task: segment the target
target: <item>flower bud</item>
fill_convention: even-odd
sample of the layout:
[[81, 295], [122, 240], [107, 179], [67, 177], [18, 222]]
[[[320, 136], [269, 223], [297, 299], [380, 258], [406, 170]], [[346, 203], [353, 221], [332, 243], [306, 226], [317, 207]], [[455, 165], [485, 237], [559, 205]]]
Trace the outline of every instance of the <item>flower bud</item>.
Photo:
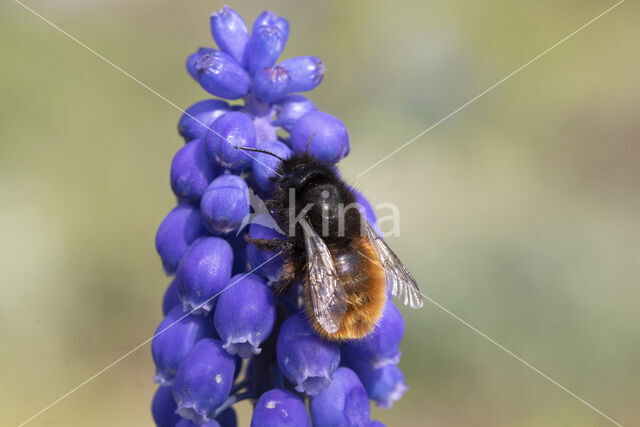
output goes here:
[[200, 47], [197, 51], [188, 56], [186, 63], [186, 67], [188, 72], [192, 78], [198, 81], [197, 76], [196, 68], [195, 64], [199, 58], [208, 53], [212, 53], [217, 50], [213, 48], [204, 47]]
[[206, 156], [204, 145], [204, 141], [200, 139], [196, 139], [189, 142], [180, 149], [174, 157], [171, 166], [170, 176], [171, 186], [174, 193], [180, 200], [195, 202], [199, 201], [207, 187], [217, 174], [217, 168]]
[[215, 305], [215, 296], [220, 293], [231, 276], [231, 272], [233, 261], [233, 253], [231, 247], [224, 239], [216, 237], [202, 237], [195, 241], [184, 255], [177, 273], [180, 279], [177, 285], [178, 292], [183, 303], [184, 311], [196, 309], [196, 313], [209, 313]]
[[215, 328], [221, 338], [223, 346], [229, 354], [236, 354], [243, 358], [248, 358], [255, 354], [259, 354], [261, 350], [259, 346], [271, 334], [275, 321], [275, 299], [271, 290], [259, 276], [252, 274], [240, 274], [231, 278], [225, 288], [228, 289], [219, 296], [214, 316], [214, 322]]
[[285, 40], [288, 38], [289, 32], [289, 24], [286, 18], [282, 17], [278, 17], [275, 13], [265, 10], [257, 17], [253, 24], [252, 31], [256, 31], [260, 26], [273, 26], [279, 29], [284, 36]]
[[297, 391], [306, 393], [312, 396], [317, 394], [329, 385], [333, 373], [340, 363], [340, 353], [337, 344], [323, 339], [313, 332], [306, 320], [299, 314], [295, 314], [288, 317], [282, 324], [277, 341], [277, 347], [276, 351], [278, 364], [283, 374], [294, 384]]
[[296, 123], [291, 132], [291, 145], [294, 152], [299, 153], [305, 153], [309, 139], [313, 136], [313, 140], [309, 148], [309, 152], [319, 160], [333, 163], [337, 162], [348, 154], [349, 148], [349, 139], [347, 129], [341, 121], [333, 116], [327, 113], [319, 111], [311, 111], [300, 118]]
[[183, 136], [186, 142], [195, 139], [204, 139], [214, 121], [230, 109], [229, 105], [224, 101], [216, 99], [209, 99], [200, 101], [187, 108], [178, 123], [178, 130], [180, 135]]
[[250, 78], [246, 71], [230, 56], [223, 52], [217, 51], [203, 53], [195, 62], [196, 77], [198, 81], [205, 90], [213, 95], [229, 99], [237, 99], [247, 94], [250, 87]]
[[312, 56], [301, 56], [284, 60], [279, 66], [287, 70], [290, 77], [290, 85], [287, 92], [299, 92], [308, 91], [314, 88], [321, 82], [324, 75], [325, 68], [322, 62], [318, 57]]
[[363, 361], [355, 361], [349, 365], [357, 374], [366, 390], [369, 398], [375, 401], [378, 406], [384, 409], [388, 409], [392, 407], [394, 402], [400, 399], [404, 393], [409, 388], [405, 385], [403, 372], [396, 365], [390, 364], [385, 365], [378, 369], [374, 369], [371, 364]]
[[200, 316], [183, 312], [182, 307], [176, 305], [159, 325], [152, 341], [151, 350], [156, 367], [155, 382], [164, 385], [170, 385], [172, 381], [179, 364], [198, 341], [206, 337], [212, 337], [213, 329], [210, 317]]
[[153, 419], [158, 427], [174, 427], [180, 419], [179, 415], [175, 413], [177, 406], [172, 394], [172, 388], [160, 386], [154, 395], [152, 402], [152, 407], [151, 407]]
[[246, 25], [241, 16], [228, 6], [224, 6], [220, 11], [211, 15], [210, 21], [211, 33], [216, 43], [221, 50], [229, 55], [236, 60], [239, 64], [243, 65], [243, 59], [244, 53], [249, 37], [249, 33]]
[[207, 154], [211, 160], [224, 168], [237, 170], [245, 166], [249, 165], [252, 159], [252, 155], [235, 147], [247, 147], [254, 148], [256, 145], [256, 133], [255, 128], [251, 119], [248, 115], [240, 112], [230, 112], [223, 115], [214, 121], [211, 127], [212, 130], [207, 133], [205, 141], [205, 147]]
[[262, 394], [256, 404], [254, 410], [251, 421], [251, 427], [284, 427], [288, 426], [295, 427], [312, 427], [303, 401], [288, 390], [273, 389]]
[[[277, 158], [268, 154], [262, 153], [255, 153], [252, 163], [252, 167], [256, 184], [264, 191], [269, 193], [273, 191], [276, 183], [272, 180], [277, 176], [275, 173], [280, 166], [281, 161]], [[281, 158], [286, 159], [292, 155], [292, 151], [287, 145], [280, 141], [276, 140], [267, 141], [259, 145], [260, 149], [265, 150], [277, 155]]]
[[370, 407], [367, 394], [357, 375], [351, 370], [342, 366], [334, 372], [331, 384], [311, 399], [310, 404], [310, 412], [314, 427], [353, 426], [362, 426], [367, 424], [370, 418]]
[[274, 67], [265, 68], [258, 70], [254, 76], [254, 91], [259, 99], [264, 102], [273, 102], [278, 100], [288, 93], [298, 92], [311, 90], [321, 82], [324, 74], [324, 67], [319, 58], [310, 56], [302, 56], [289, 59]]
[[238, 175], [222, 175], [215, 179], [207, 188], [202, 197], [201, 204], [201, 211], [205, 225], [213, 234], [226, 234], [236, 230], [241, 224], [243, 219], [250, 214], [250, 210], [248, 194], [248, 187], [245, 181]]
[[228, 397], [232, 387], [236, 360], [223, 349], [220, 341], [209, 338], [198, 341], [180, 364], [175, 376], [173, 386], [173, 392], [178, 408], [178, 412], [182, 417], [192, 420], [198, 424], [211, 421], [215, 411]]
[[[254, 272], [266, 278], [270, 285], [278, 281], [280, 277], [284, 259], [282, 254], [278, 256], [278, 249], [274, 250], [264, 251], [257, 248], [252, 243], [248, 243], [247, 248], [247, 256], [249, 264], [252, 268], [258, 268]], [[284, 235], [279, 233], [273, 226], [275, 223], [272, 217], [268, 214], [260, 214], [254, 218], [249, 228], [249, 239], [262, 239], [266, 240], [279, 239], [285, 239]]]
[[281, 98], [286, 94], [290, 92], [289, 88], [291, 87], [291, 77], [287, 70], [280, 66], [261, 68], [254, 76], [254, 90], [257, 97], [263, 102], [269, 103], [277, 100]]
[[186, 203], [180, 203], [167, 215], [159, 227], [156, 236], [155, 241], [156, 249], [161, 258], [165, 272], [168, 274], [172, 274], [176, 272], [179, 263], [191, 243], [206, 232], [202, 219], [199, 208]]
[[[253, 31], [247, 47], [245, 56], [249, 71], [251, 75], [255, 75], [260, 70], [274, 65], [283, 50], [287, 40], [288, 34], [283, 31], [283, 26], [268, 21], [265, 25], [254, 25]], [[284, 18], [280, 18], [285, 21]]]
[[342, 354], [345, 361], [360, 360], [369, 362], [372, 367], [376, 369], [388, 364], [395, 364], [399, 363], [401, 353], [399, 349], [399, 345], [404, 335], [404, 322], [400, 312], [391, 300], [387, 300], [382, 316], [373, 333], [366, 337], [358, 340], [353, 340], [346, 342], [342, 347]]
[[276, 118], [272, 123], [275, 126], [282, 126], [285, 130], [290, 131], [300, 117], [307, 113], [316, 109], [316, 108], [312, 101], [302, 95], [296, 94], [291, 94], [283, 97], [275, 104]]
[[178, 306], [183, 307], [179, 297], [177, 290], [177, 280], [179, 280], [175, 277], [171, 282], [167, 288], [163, 297], [162, 307], [163, 315], [167, 315], [174, 307]]

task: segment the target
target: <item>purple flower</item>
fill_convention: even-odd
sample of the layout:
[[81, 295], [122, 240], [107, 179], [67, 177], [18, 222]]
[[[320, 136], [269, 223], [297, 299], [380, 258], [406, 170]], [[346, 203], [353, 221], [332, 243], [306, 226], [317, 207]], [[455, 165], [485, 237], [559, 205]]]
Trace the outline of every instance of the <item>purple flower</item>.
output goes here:
[[299, 119], [294, 126], [291, 132], [291, 145], [295, 153], [300, 153], [305, 152], [309, 140], [313, 135], [313, 140], [310, 146], [309, 152], [319, 159], [327, 162], [336, 163], [347, 155], [349, 151], [349, 137], [345, 126], [340, 120], [327, 113], [319, 111], [310, 111]]
[[335, 370], [331, 384], [311, 399], [310, 406], [311, 417], [315, 427], [352, 426], [365, 426], [370, 418], [370, 407], [367, 394], [357, 375], [350, 369], [343, 367]]
[[254, 77], [254, 89], [258, 98], [264, 102], [271, 102], [279, 100], [286, 94], [296, 92], [307, 91], [316, 87], [322, 80], [324, 73], [324, 67], [319, 58], [310, 56], [301, 56], [289, 59], [274, 67], [264, 68], [258, 71]]
[[[186, 143], [176, 152], [171, 165], [170, 184], [179, 204], [162, 221], [156, 235], [156, 247], [167, 275], [175, 275], [164, 294], [162, 309], [165, 316], [152, 343], [152, 355], [157, 368], [156, 381], [174, 386], [160, 388], [155, 394], [151, 410], [158, 426], [235, 427], [238, 422], [232, 405], [248, 399], [255, 403], [251, 426], [311, 426], [351, 425], [377, 427], [384, 425], [369, 418], [369, 399], [387, 408], [406, 390], [402, 373], [397, 367], [404, 324], [400, 313], [389, 300], [374, 332], [363, 340], [339, 342], [325, 340], [311, 329], [303, 307], [301, 283], [292, 283], [286, 290], [277, 287], [283, 273], [284, 255], [278, 242], [266, 251], [256, 249], [257, 241], [285, 239], [273, 216], [271, 199], [281, 160], [306, 151], [325, 163], [335, 163], [349, 154], [349, 135], [341, 120], [317, 109], [310, 99], [298, 93], [313, 90], [322, 80], [326, 69], [319, 58], [305, 55], [279, 59], [289, 37], [289, 21], [266, 10], [253, 23], [250, 34], [242, 17], [228, 6], [211, 15], [210, 30], [218, 48], [202, 47], [186, 59], [187, 72], [211, 95], [235, 101], [232, 105], [222, 99], [205, 99], [190, 106], [179, 119], [178, 131]], [[354, 189], [362, 213], [376, 229], [376, 217], [367, 199]], [[311, 418], [304, 404], [309, 396]]]
[[248, 358], [255, 354], [260, 354], [260, 344], [271, 334], [275, 321], [276, 313], [273, 293], [259, 276], [242, 274], [232, 277], [227, 286], [227, 290], [220, 295], [214, 317], [214, 324], [226, 351], [244, 358]]
[[282, 98], [273, 106], [276, 113], [276, 119], [271, 123], [276, 126], [282, 126], [285, 130], [290, 131], [300, 117], [309, 112], [316, 110], [316, 108], [312, 101], [302, 95], [296, 94], [287, 95]]
[[213, 335], [212, 318], [185, 313], [180, 306], [175, 306], [158, 326], [152, 342], [151, 349], [156, 368], [155, 382], [164, 385], [170, 385], [172, 381], [179, 364], [187, 354], [199, 340]]
[[165, 218], [159, 227], [157, 232], [155, 241], [156, 249], [161, 258], [165, 272], [168, 274], [172, 274], [176, 272], [179, 263], [191, 243], [206, 232], [200, 213], [200, 209], [189, 204], [181, 203], [172, 210]]
[[289, 31], [288, 22], [283, 18], [276, 18], [271, 12], [266, 12], [259, 17], [254, 24], [249, 42], [246, 51], [246, 61], [250, 74], [254, 75], [260, 70], [274, 65], [283, 50], [287, 40]]
[[291, 79], [291, 83], [288, 89], [289, 92], [300, 92], [312, 90], [322, 81], [325, 69], [323, 63], [318, 57], [312, 56], [299, 56], [284, 61], [279, 65], [287, 71]]
[[208, 313], [213, 309], [215, 302], [214, 297], [220, 293], [231, 276], [231, 272], [233, 261], [233, 253], [230, 245], [223, 239], [216, 237], [202, 237], [193, 243], [182, 259], [177, 273], [180, 279], [177, 285], [178, 292], [183, 303], [184, 311], [194, 310], [198, 313]]
[[257, 97], [262, 101], [268, 103], [278, 100], [290, 91], [291, 83], [291, 76], [285, 68], [280, 66], [275, 66], [261, 69], [254, 75], [254, 89]]
[[210, 21], [211, 33], [213, 38], [221, 50], [231, 56], [237, 62], [242, 65], [245, 49], [249, 39], [249, 33], [246, 24], [240, 15], [228, 6], [224, 6], [220, 11], [211, 15]]
[[245, 70], [230, 56], [226, 53], [214, 50], [204, 53], [198, 57], [194, 64], [197, 80], [205, 90], [215, 96], [230, 99], [236, 99], [240, 98], [248, 93], [251, 81], [249, 76]]
[[177, 404], [179, 414], [183, 417], [194, 421], [199, 424], [212, 420], [216, 409], [223, 403], [229, 395], [232, 386], [235, 367], [235, 358], [224, 350], [220, 341], [211, 338], [207, 338], [199, 341], [186, 356], [179, 366], [174, 379], [173, 388], [173, 394]]
[[395, 401], [399, 400], [408, 388], [404, 381], [404, 376], [401, 370], [396, 365], [388, 364], [376, 369], [369, 363], [362, 361], [356, 361], [348, 365], [355, 371], [362, 382], [370, 399], [374, 400], [378, 406], [384, 409], [390, 409]]
[[180, 135], [184, 138], [186, 142], [196, 139], [204, 139], [214, 121], [219, 117], [230, 110], [229, 105], [224, 101], [216, 99], [209, 99], [200, 101], [187, 108], [178, 123], [178, 130]]
[[[268, 154], [260, 153], [255, 153], [252, 166], [256, 183], [263, 191], [269, 193], [274, 190], [275, 183], [273, 179], [276, 175], [277, 170], [280, 165], [281, 161], [277, 158]], [[259, 145], [260, 149], [268, 151], [280, 157], [285, 159], [291, 156], [292, 152], [290, 148], [281, 141], [274, 140], [265, 142]]]
[[284, 36], [285, 40], [288, 38], [289, 32], [289, 23], [284, 17], [280, 17], [271, 11], [265, 10], [258, 16], [254, 22], [253, 26], [252, 31], [256, 31], [260, 26], [272, 26], [278, 28]]
[[373, 333], [369, 336], [363, 339], [346, 342], [342, 347], [342, 355], [345, 360], [361, 360], [366, 361], [371, 364], [374, 368], [378, 368], [388, 364], [397, 364], [400, 359], [401, 353], [399, 349], [399, 345], [404, 334], [404, 322], [400, 312], [391, 300], [387, 300], [382, 317]]
[[[254, 272], [261, 275], [267, 279], [270, 285], [274, 283], [279, 279], [283, 262], [283, 256], [278, 256], [278, 250], [264, 251], [257, 249], [251, 242], [247, 246], [247, 256], [250, 266], [256, 270]], [[255, 217], [249, 228], [249, 239], [263, 239], [267, 240], [276, 239], [284, 239], [285, 236], [281, 234], [272, 227], [268, 226], [271, 217], [265, 214], [261, 214]]]
[[211, 183], [203, 194], [201, 202], [201, 211], [205, 225], [213, 234], [227, 234], [237, 230], [245, 217], [249, 215], [250, 211], [248, 192], [248, 187], [245, 181], [241, 177], [229, 174], [220, 176]]
[[291, 392], [285, 390], [273, 389], [264, 393], [260, 398], [256, 404], [251, 421], [251, 427], [284, 427], [288, 426], [295, 427], [312, 427], [303, 401]]
[[187, 72], [191, 75], [191, 77], [197, 81], [199, 79], [197, 78], [196, 63], [199, 58], [208, 53], [212, 53], [217, 50], [213, 48], [204, 47], [200, 47], [197, 51], [188, 56], [186, 63]]
[[240, 112], [230, 112], [223, 115], [214, 121], [209, 132], [206, 134], [205, 145], [206, 151], [210, 159], [222, 167], [228, 169], [237, 170], [247, 165], [251, 162], [252, 156], [246, 152], [235, 147], [246, 147], [253, 148], [256, 144], [256, 132], [251, 119], [247, 114]]
[[277, 141], [278, 137], [277, 132], [278, 128], [272, 125], [269, 117], [266, 116], [262, 117], [256, 117], [253, 119], [253, 123], [256, 130], [256, 143], [259, 148], [266, 142], [273, 141]]
[[[190, 420], [189, 419], [181, 418], [176, 413], [176, 416], [179, 420], [175, 426], [176, 427], [237, 427], [237, 418], [235, 412], [232, 408], [228, 408], [224, 411], [213, 420], [208, 421], [201, 424], [197, 424]], [[172, 427], [175, 425], [171, 424]], [[170, 392], [172, 390], [169, 388]], [[170, 398], [173, 400], [173, 397]], [[174, 404], [175, 407], [175, 401]]]
[[377, 420], [370, 420], [368, 424], [366, 424], [366, 427], [387, 427], [383, 423]]
[[323, 339], [313, 332], [307, 321], [299, 314], [294, 314], [287, 318], [281, 327], [277, 342], [277, 360], [281, 371], [295, 386], [297, 391], [306, 393], [312, 396], [317, 394], [329, 385], [333, 373], [340, 363], [340, 353], [337, 344]]
[[182, 305], [179, 295], [177, 291], [177, 278], [174, 278], [171, 282], [167, 288], [163, 297], [162, 307], [163, 315], [167, 315], [175, 306]]
[[193, 202], [197, 202], [217, 174], [217, 170], [214, 164], [210, 162], [206, 155], [203, 140], [197, 139], [189, 142], [176, 153], [172, 162], [170, 176], [172, 189], [175, 195], [181, 200]]
[[160, 386], [154, 395], [152, 403], [152, 413], [154, 421], [158, 427], [174, 427], [181, 417], [175, 413], [177, 406], [172, 394], [172, 388]]

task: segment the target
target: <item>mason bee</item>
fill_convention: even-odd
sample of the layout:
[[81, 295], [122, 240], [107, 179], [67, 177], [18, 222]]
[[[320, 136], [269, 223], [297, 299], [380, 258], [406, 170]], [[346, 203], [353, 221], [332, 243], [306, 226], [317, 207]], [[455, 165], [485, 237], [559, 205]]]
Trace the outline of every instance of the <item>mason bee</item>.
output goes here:
[[304, 282], [304, 308], [314, 330], [327, 339], [337, 341], [363, 338], [372, 332], [381, 316], [389, 292], [414, 309], [423, 306], [422, 297], [415, 280], [395, 254], [363, 216], [357, 206], [355, 193], [341, 178], [335, 166], [320, 161], [308, 153], [308, 145], [307, 152], [284, 159], [267, 151], [243, 147], [238, 148], [269, 154], [281, 160], [273, 196], [266, 204], [276, 223], [288, 236], [282, 240], [249, 239], [258, 249], [267, 250], [281, 249], [284, 253], [285, 261], [282, 274], [277, 285], [277, 292], [285, 292], [294, 284]]

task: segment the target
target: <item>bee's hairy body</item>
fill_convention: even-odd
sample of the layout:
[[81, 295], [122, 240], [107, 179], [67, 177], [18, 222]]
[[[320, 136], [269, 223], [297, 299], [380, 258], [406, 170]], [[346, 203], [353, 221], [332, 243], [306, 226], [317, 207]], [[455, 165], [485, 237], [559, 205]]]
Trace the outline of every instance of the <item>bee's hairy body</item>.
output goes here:
[[[273, 197], [266, 203], [279, 226], [288, 236], [284, 241], [252, 240], [257, 247], [263, 249], [283, 249], [286, 259], [277, 292], [286, 292], [293, 284], [304, 283], [305, 311], [315, 332], [328, 339], [339, 341], [364, 337], [372, 332], [381, 316], [387, 296], [384, 271], [377, 258], [370, 241], [361, 231], [361, 221], [365, 221], [356, 206], [356, 198], [352, 191], [342, 180], [334, 166], [322, 163], [307, 154], [294, 156], [282, 162]], [[338, 278], [346, 293], [346, 310], [337, 331], [329, 333], [318, 323], [311, 301], [304, 233], [297, 219], [304, 208], [311, 204], [311, 208], [304, 215], [309, 224], [320, 234], [331, 254]], [[295, 214], [291, 214], [292, 194], [295, 198]], [[289, 233], [291, 223], [296, 233]]]
[[322, 328], [315, 318], [311, 309], [308, 283], [305, 287], [305, 310], [312, 323], [314, 330], [322, 336], [335, 340], [345, 340], [363, 338], [372, 332], [382, 313], [386, 299], [386, 289], [384, 271], [376, 260], [375, 254], [366, 237], [360, 237], [346, 248], [330, 249], [334, 259], [339, 278], [347, 293], [347, 309], [337, 332], [329, 334]]

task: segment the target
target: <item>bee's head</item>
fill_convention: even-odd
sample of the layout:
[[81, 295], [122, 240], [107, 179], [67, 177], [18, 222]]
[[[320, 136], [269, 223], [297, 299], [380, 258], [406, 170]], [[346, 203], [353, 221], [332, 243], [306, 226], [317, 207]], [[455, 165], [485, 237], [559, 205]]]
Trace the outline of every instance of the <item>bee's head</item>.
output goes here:
[[330, 179], [333, 175], [324, 165], [320, 165], [317, 161], [307, 161], [303, 162], [296, 162], [289, 166], [285, 163], [283, 166], [281, 181], [285, 188], [293, 188], [297, 191], [303, 189], [311, 183]]

